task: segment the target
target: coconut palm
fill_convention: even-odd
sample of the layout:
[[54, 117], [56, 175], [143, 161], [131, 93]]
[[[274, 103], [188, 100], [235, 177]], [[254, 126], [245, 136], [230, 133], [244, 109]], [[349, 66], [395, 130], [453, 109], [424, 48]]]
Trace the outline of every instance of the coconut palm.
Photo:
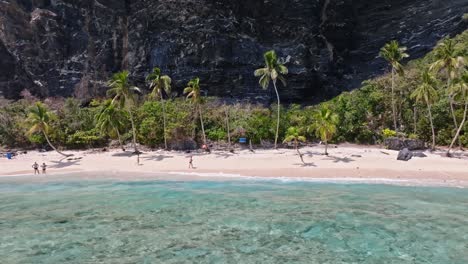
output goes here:
[[206, 138], [203, 119], [201, 107], [202, 102], [200, 86], [200, 80], [198, 77], [189, 81], [186, 88], [185, 88], [183, 93], [187, 95], [187, 99], [190, 99], [191, 101], [195, 106], [196, 110], [198, 110], [198, 112], [200, 119], [203, 136], [203, 141], [205, 145], [206, 143]]
[[298, 146], [300, 141], [301, 142], [305, 142], [306, 140], [307, 139], [303, 136], [301, 134], [298, 128], [296, 127], [291, 127], [287, 129], [286, 136], [283, 142], [283, 143], [290, 142], [294, 142], [294, 145], [295, 149], [299, 155], [300, 158], [303, 163], [305, 164], [304, 160], [303, 159], [303, 154], [300, 152]]
[[132, 110], [136, 102], [134, 94], [136, 92], [141, 93], [139, 88], [131, 85], [129, 81], [129, 71], [123, 71], [114, 74], [108, 84], [110, 88], [107, 92], [107, 95], [113, 97], [112, 104], [118, 105], [121, 109], [125, 109], [128, 113], [130, 120], [132, 128], [133, 140], [133, 144], [135, 153], [139, 153], [137, 146], [136, 131]]
[[172, 81], [170, 77], [166, 75], [161, 75], [161, 70], [158, 68], [154, 68], [152, 72], [147, 76], [146, 80], [150, 82], [150, 89], [152, 89], [151, 97], [156, 99], [158, 98], [161, 100], [163, 108], [163, 129], [165, 149], [168, 149], [167, 142], [166, 116], [165, 102], [164, 98], [164, 94], [169, 94], [171, 90], [171, 83]]
[[390, 64], [392, 68], [391, 75], [392, 76], [391, 80], [391, 87], [392, 107], [393, 121], [394, 125], [394, 129], [397, 130], [397, 118], [395, 98], [394, 92], [395, 80], [395, 75], [404, 75], [404, 71], [403, 67], [400, 62], [400, 61], [410, 56], [406, 53], [407, 47], [401, 47], [397, 41], [394, 40], [384, 45], [385, 46], [381, 48], [380, 52], [380, 56], [386, 60]]
[[259, 82], [260, 86], [264, 89], [267, 89], [272, 80], [276, 94], [277, 98], [277, 122], [275, 138], [275, 148], [277, 148], [277, 144], [279, 132], [280, 116], [280, 98], [276, 84], [278, 78], [282, 82], [285, 87], [286, 85], [286, 81], [283, 75], [287, 75], [288, 71], [287, 67], [280, 62], [279, 62], [275, 51], [271, 50], [264, 54], [265, 66], [264, 68], [257, 69], [254, 73], [255, 77], [260, 77]]
[[31, 125], [31, 128], [29, 129], [28, 134], [38, 133], [36, 132], [42, 133], [50, 147], [58, 153], [63, 156], [68, 157], [73, 155], [61, 153], [51, 142], [48, 136], [48, 131], [49, 133], [50, 127], [49, 122], [53, 119], [54, 115], [50, 112], [44, 104], [40, 102], [36, 102], [33, 107], [30, 108], [27, 120], [27, 123]]
[[468, 73], [466, 70], [463, 75], [460, 78], [455, 80], [453, 84], [450, 92], [454, 95], [454, 99], [459, 101], [463, 103], [464, 105], [464, 113], [463, 118], [451, 143], [447, 152], [447, 156], [450, 156], [450, 152], [453, 147], [454, 144], [459, 136], [461, 131], [465, 124], [467, 118], [468, 108]]
[[111, 100], [107, 100], [103, 102], [101, 110], [96, 114], [95, 118], [97, 127], [101, 133], [105, 134], [109, 134], [116, 133], [121, 149], [125, 151], [122, 141], [120, 133], [120, 129], [124, 126], [123, 121], [127, 117], [124, 111], [120, 110], [114, 103], [113, 105]]
[[[454, 94], [450, 91], [452, 81], [456, 78], [459, 69], [463, 68], [464, 60], [462, 56], [458, 56], [457, 51], [455, 47], [455, 43], [452, 39], [446, 38], [440, 43], [438, 45], [435, 50], [435, 55], [436, 61], [431, 65], [431, 69], [437, 73], [443, 70], [446, 72], [448, 97], [449, 99], [451, 113], [453, 121], [455, 127], [458, 127], [458, 122], [455, 115], [454, 104]], [[459, 142], [460, 148], [461, 146], [461, 142]]]
[[333, 137], [336, 132], [337, 128], [338, 120], [338, 116], [331, 111], [331, 110], [326, 107], [323, 107], [316, 111], [314, 115], [315, 124], [312, 125], [312, 128], [315, 129], [316, 135], [318, 137], [325, 143], [325, 155], [328, 155], [328, 143]]
[[435, 78], [428, 69], [423, 72], [421, 78], [421, 84], [412, 92], [411, 97], [412, 98], [419, 102], [423, 102], [427, 105], [428, 109], [429, 118], [432, 132], [432, 150], [436, 149], [435, 148], [436, 140], [435, 129], [434, 129], [432, 113], [431, 108], [432, 104], [437, 100], [438, 95], [436, 89], [435, 90], [436, 82]]

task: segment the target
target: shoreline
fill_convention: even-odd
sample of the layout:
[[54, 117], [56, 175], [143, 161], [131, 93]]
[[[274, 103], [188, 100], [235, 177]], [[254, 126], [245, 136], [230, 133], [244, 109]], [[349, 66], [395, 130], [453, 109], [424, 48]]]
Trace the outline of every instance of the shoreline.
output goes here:
[[[421, 158], [415, 157], [407, 162], [395, 160], [398, 152], [369, 146], [340, 145], [330, 150], [330, 156], [321, 155], [323, 146], [301, 148], [306, 164], [303, 165], [294, 149], [260, 150], [252, 153], [247, 150], [240, 150], [233, 154], [225, 151], [214, 151], [210, 154], [200, 153], [188, 153], [172, 151], [154, 151], [140, 154], [141, 165], [136, 165], [136, 156], [115, 149], [105, 152], [82, 151], [66, 152], [73, 154], [72, 160], [66, 160], [54, 152], [39, 153], [34, 151], [17, 157], [12, 160], [0, 159], [0, 182], [16, 180], [26, 181], [65, 179], [68, 174], [75, 178], [94, 180], [104, 179], [125, 180], [194, 180], [265, 180], [320, 182], [364, 183], [379, 183], [400, 185], [462, 187], [468, 187], [468, 159], [466, 151], [458, 153], [464, 158], [451, 158], [443, 157], [438, 153], [423, 152], [427, 157]], [[30, 166], [35, 162], [48, 164], [48, 175], [33, 176]], [[189, 155], [193, 156], [195, 169], [189, 171], [187, 167]]]

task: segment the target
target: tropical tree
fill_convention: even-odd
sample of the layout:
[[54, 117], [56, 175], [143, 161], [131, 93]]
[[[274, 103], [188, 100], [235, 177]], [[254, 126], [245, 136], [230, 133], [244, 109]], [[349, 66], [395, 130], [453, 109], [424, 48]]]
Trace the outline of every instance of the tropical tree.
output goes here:
[[95, 117], [97, 127], [102, 134], [109, 134], [116, 133], [121, 149], [125, 151], [121, 137], [120, 133], [120, 129], [124, 126], [123, 120], [127, 118], [126, 114], [123, 110], [118, 108], [114, 103], [113, 105], [111, 100], [104, 101], [100, 110]]
[[303, 154], [300, 152], [298, 146], [300, 141], [301, 142], [305, 142], [306, 140], [306, 138], [302, 135], [297, 127], [291, 127], [287, 129], [286, 136], [283, 142], [283, 143], [290, 142], [294, 142], [294, 146], [302, 162], [305, 163], [303, 159]]
[[464, 104], [464, 111], [463, 118], [451, 143], [447, 152], [447, 156], [450, 156], [450, 152], [453, 147], [453, 146], [460, 134], [462, 129], [464, 126], [467, 118], [468, 108], [468, 73], [466, 70], [463, 75], [458, 79], [455, 80], [452, 87], [450, 92], [454, 95], [454, 99], [459, 101]]
[[315, 112], [314, 117], [315, 122], [312, 126], [316, 133], [316, 136], [320, 138], [325, 144], [325, 155], [328, 155], [328, 143], [333, 137], [336, 132], [337, 128], [338, 120], [338, 116], [334, 113], [326, 106], [323, 106]]
[[435, 78], [428, 69], [423, 72], [421, 78], [421, 84], [412, 92], [411, 97], [418, 102], [422, 102], [426, 104], [428, 108], [428, 112], [432, 133], [432, 150], [435, 150], [436, 138], [431, 108], [432, 104], [436, 101], [438, 96], [437, 92], [435, 88], [437, 82]]
[[163, 108], [163, 129], [165, 149], [168, 149], [167, 140], [167, 128], [166, 130], [167, 123], [165, 102], [164, 98], [164, 94], [168, 95], [171, 90], [171, 85], [172, 79], [167, 75], [161, 75], [161, 70], [157, 67], [153, 69], [152, 73], [149, 74], [146, 79], [150, 84], [150, 89], [152, 89], [151, 98], [157, 99], [161, 100]]
[[183, 93], [187, 95], [187, 99], [190, 99], [193, 104], [195, 105], [196, 111], [198, 111], [199, 117], [200, 119], [203, 136], [203, 141], [205, 145], [206, 143], [206, 136], [205, 132], [203, 119], [201, 107], [202, 103], [200, 84], [200, 80], [198, 77], [189, 81], [186, 88], [185, 88]]
[[141, 93], [139, 88], [131, 85], [129, 79], [129, 71], [123, 71], [114, 74], [111, 79], [108, 83], [109, 89], [106, 94], [113, 97], [112, 103], [127, 111], [129, 116], [132, 128], [133, 142], [135, 153], [139, 153], [137, 146], [136, 133], [135, 123], [133, 117], [132, 110], [136, 102], [135, 92]]
[[44, 104], [40, 102], [36, 102], [29, 110], [28, 118], [27, 119], [27, 123], [31, 125], [30, 130], [29, 128], [28, 134], [38, 133], [36, 132], [42, 133], [50, 147], [58, 153], [63, 156], [68, 157], [73, 155], [61, 153], [51, 142], [48, 136], [48, 133], [50, 129], [49, 123], [54, 117], [53, 113], [50, 112]]
[[380, 51], [380, 56], [386, 60], [390, 64], [392, 68], [391, 73], [391, 87], [392, 107], [393, 121], [395, 130], [398, 130], [397, 123], [397, 118], [395, 96], [394, 88], [395, 86], [395, 77], [397, 74], [403, 76], [404, 72], [403, 66], [401, 65], [400, 61], [410, 56], [406, 53], [407, 47], [401, 47], [397, 41], [393, 40], [382, 47]]
[[[455, 47], [455, 42], [451, 39], [447, 38], [438, 44], [435, 50], [435, 55], [436, 61], [431, 65], [431, 69], [437, 73], [443, 70], [446, 72], [448, 97], [450, 105], [450, 108], [454, 126], [457, 128], [458, 126], [458, 122], [455, 114], [454, 105], [454, 95], [452, 92], [451, 85], [452, 81], [456, 78], [458, 71], [463, 67], [464, 63], [464, 59], [462, 56], [458, 56], [457, 51]], [[461, 146], [461, 142], [459, 142], [460, 148]]]
[[225, 108], [226, 124], [226, 128], [228, 140], [228, 144], [229, 150], [230, 150], [234, 151], [231, 149], [232, 143], [231, 145], [231, 140], [230, 123], [230, 115], [229, 111], [230, 109], [228, 105], [226, 105]]
[[259, 82], [260, 86], [264, 89], [267, 89], [271, 80], [273, 83], [274, 89], [276, 93], [277, 99], [277, 122], [275, 138], [275, 143], [274, 145], [277, 149], [277, 144], [279, 132], [280, 118], [280, 98], [276, 84], [278, 78], [282, 82], [285, 87], [286, 85], [286, 81], [283, 75], [287, 75], [288, 71], [287, 67], [280, 62], [279, 62], [275, 51], [271, 50], [264, 54], [265, 66], [264, 68], [257, 69], [254, 73], [255, 77], [260, 77]]

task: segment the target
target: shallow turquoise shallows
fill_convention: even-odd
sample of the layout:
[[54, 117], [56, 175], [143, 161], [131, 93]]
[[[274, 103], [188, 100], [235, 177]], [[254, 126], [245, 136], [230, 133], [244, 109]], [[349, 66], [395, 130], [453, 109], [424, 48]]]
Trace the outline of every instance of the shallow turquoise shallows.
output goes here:
[[227, 182], [83, 182], [53, 183], [0, 183], [0, 263], [249, 263], [372, 263], [379, 264], [397, 263], [468, 264], [468, 190], [463, 189], [308, 183], [289, 183], [258, 181], [242, 182], [235, 181]]

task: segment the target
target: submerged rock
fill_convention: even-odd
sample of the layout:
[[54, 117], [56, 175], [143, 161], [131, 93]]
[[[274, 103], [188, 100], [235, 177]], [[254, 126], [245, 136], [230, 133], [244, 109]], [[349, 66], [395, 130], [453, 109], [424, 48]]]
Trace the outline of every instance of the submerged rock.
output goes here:
[[397, 160], [405, 161], [409, 161], [411, 158], [412, 160], [413, 154], [409, 149], [405, 148], [401, 150], [398, 155]]

